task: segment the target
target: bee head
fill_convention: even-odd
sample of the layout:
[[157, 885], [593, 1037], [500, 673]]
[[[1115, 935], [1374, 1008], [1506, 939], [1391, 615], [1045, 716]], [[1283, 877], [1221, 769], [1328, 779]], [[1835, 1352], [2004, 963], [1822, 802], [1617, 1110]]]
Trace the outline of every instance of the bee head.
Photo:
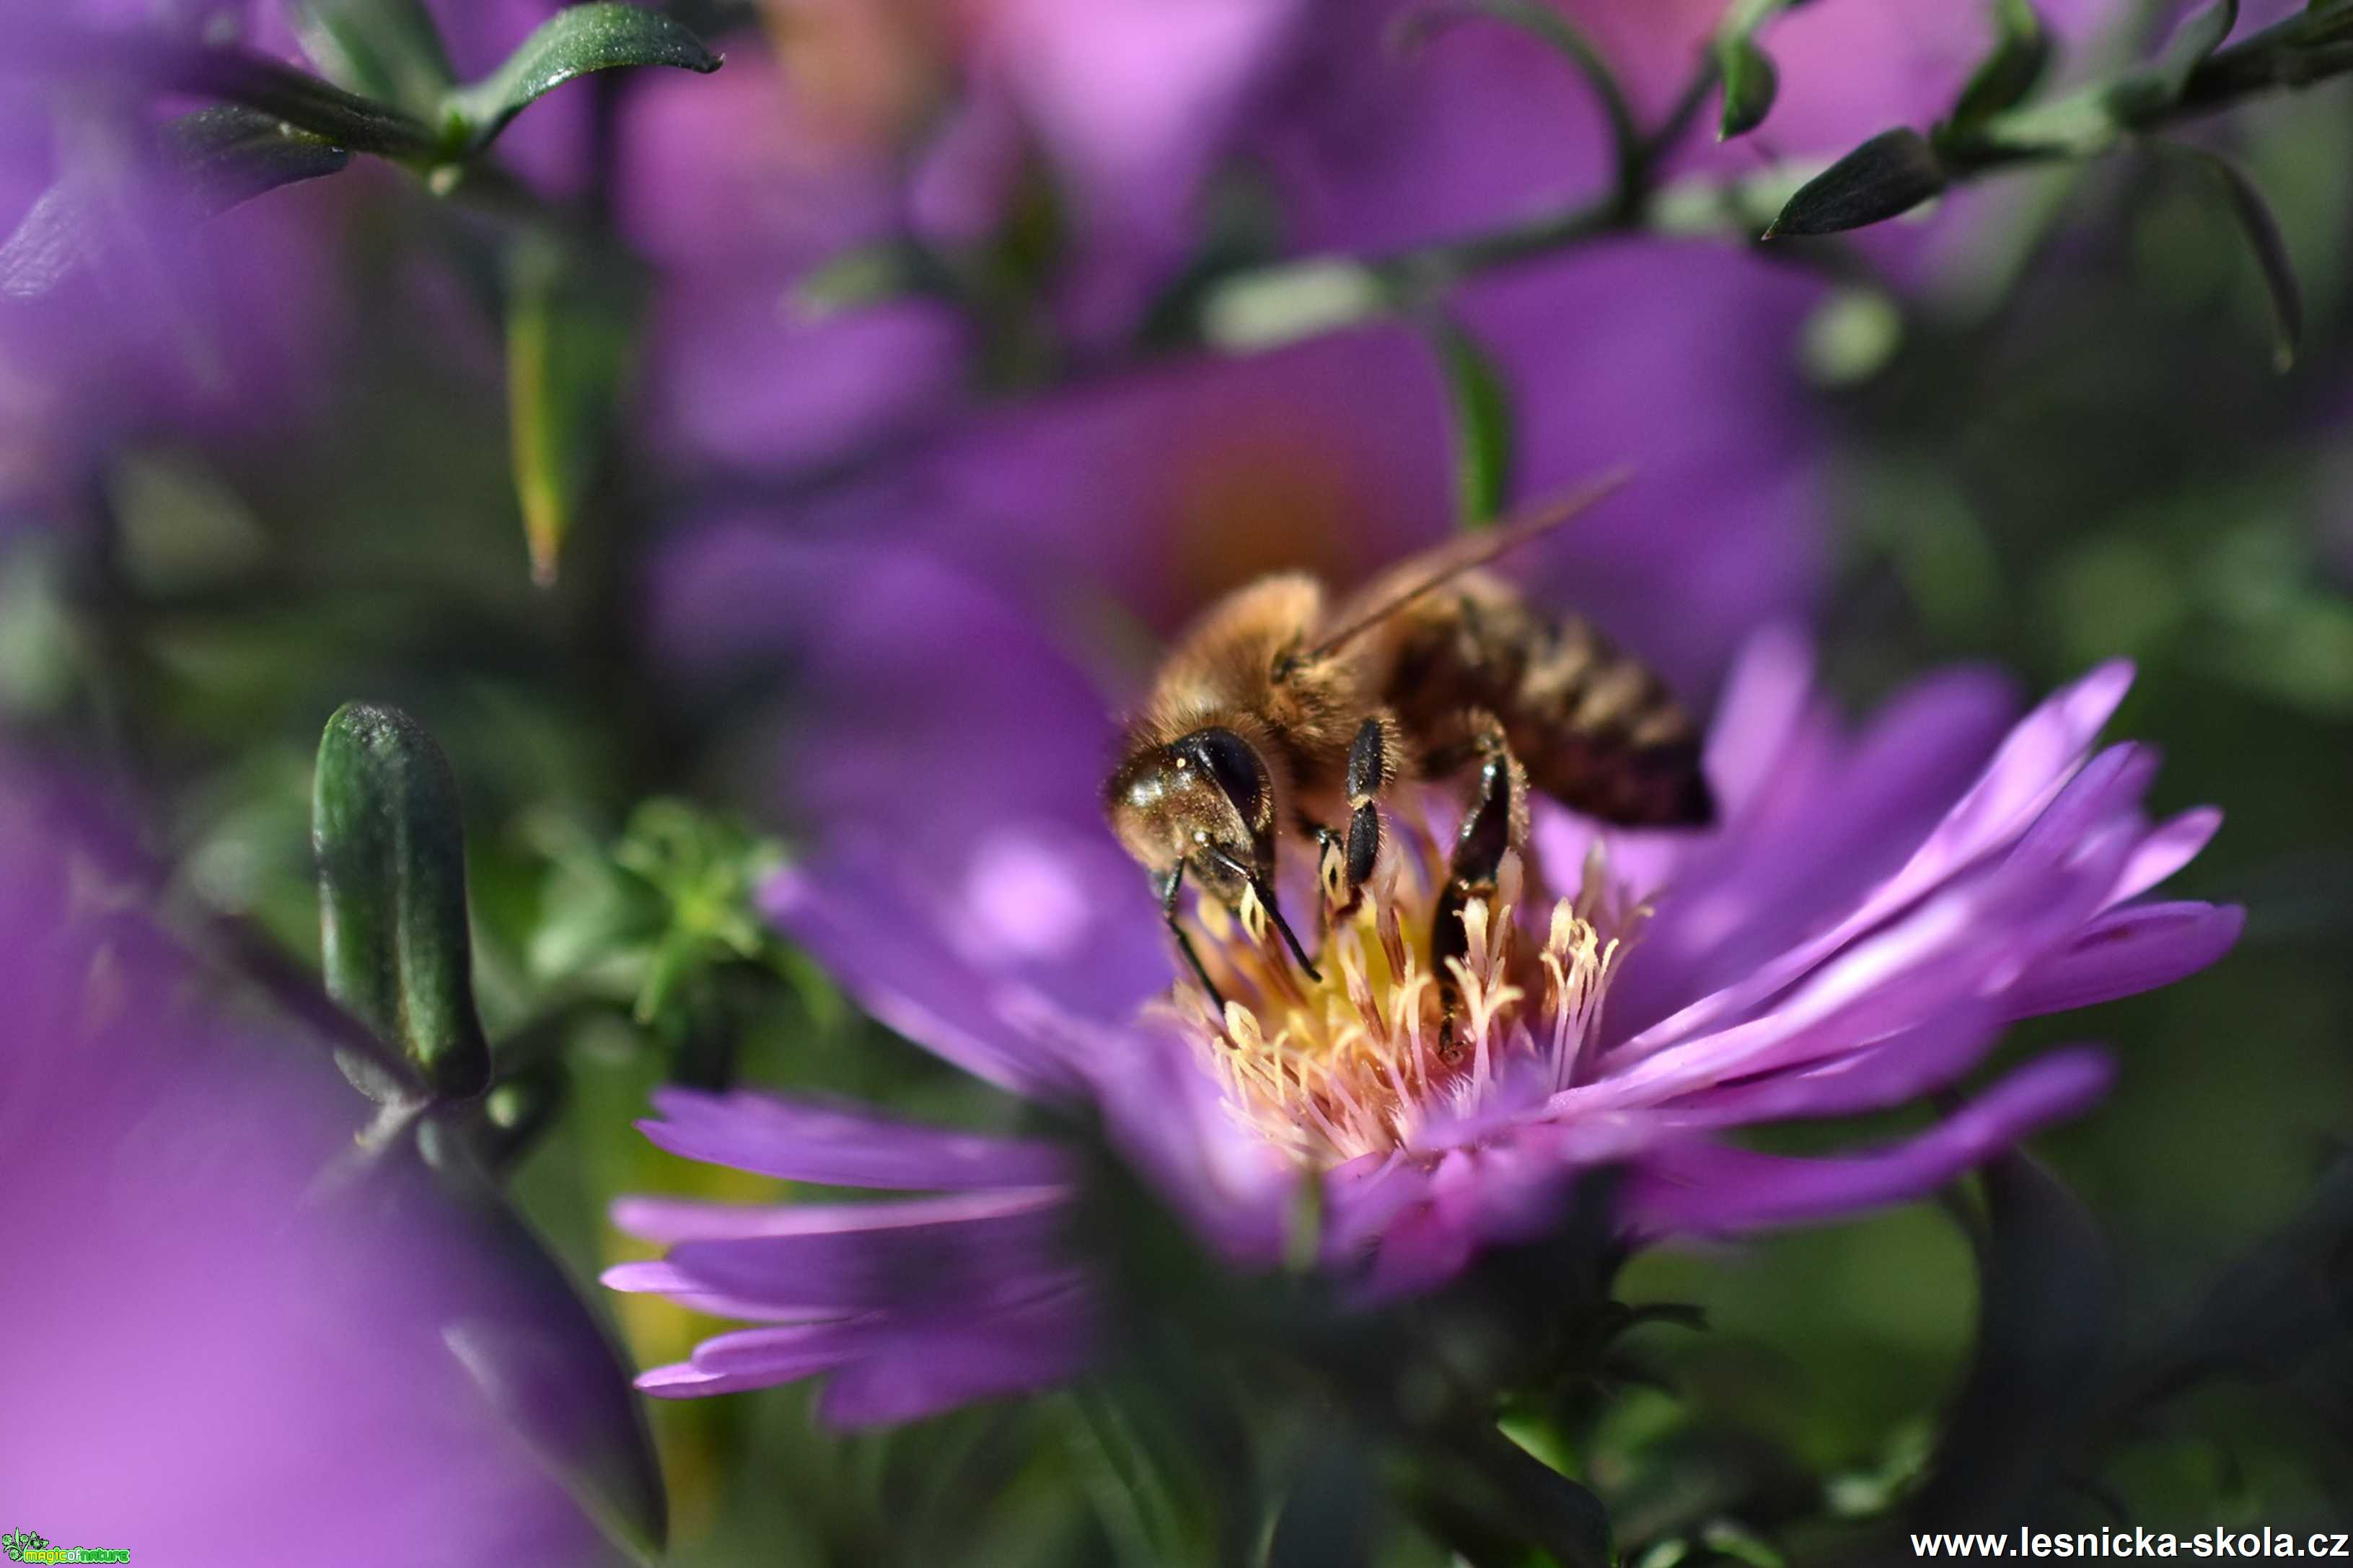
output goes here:
[[1273, 785], [1266, 763], [1250, 742], [1229, 729], [1210, 726], [1131, 754], [1106, 786], [1106, 808], [1116, 837], [1137, 860], [1163, 873], [1185, 862], [1188, 874], [1230, 902], [1240, 899], [1250, 876], [1265, 879], [1271, 873], [1274, 822]]

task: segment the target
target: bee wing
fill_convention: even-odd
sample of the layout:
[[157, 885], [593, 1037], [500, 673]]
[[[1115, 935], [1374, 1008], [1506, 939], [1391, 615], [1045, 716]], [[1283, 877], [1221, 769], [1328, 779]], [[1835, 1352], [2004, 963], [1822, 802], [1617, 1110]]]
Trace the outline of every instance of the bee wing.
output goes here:
[[1538, 502], [1482, 532], [1461, 535], [1411, 559], [1382, 575], [1366, 593], [1344, 604], [1334, 616], [1334, 628], [1299, 658], [1302, 665], [1326, 658], [1419, 599], [1464, 574], [1496, 560], [1577, 517], [1624, 485], [1632, 477], [1630, 469], [1622, 468], [1609, 471], [1588, 484]]

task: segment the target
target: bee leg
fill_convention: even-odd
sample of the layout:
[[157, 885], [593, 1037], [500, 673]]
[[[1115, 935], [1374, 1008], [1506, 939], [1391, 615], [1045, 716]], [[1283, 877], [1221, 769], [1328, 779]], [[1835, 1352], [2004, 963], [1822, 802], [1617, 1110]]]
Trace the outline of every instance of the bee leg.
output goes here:
[[1479, 716], [1473, 736], [1477, 765], [1470, 802], [1451, 852], [1448, 882], [1438, 899], [1432, 935], [1432, 960], [1445, 1018], [1440, 1043], [1451, 1044], [1460, 986], [1451, 961], [1466, 958], [1469, 935], [1461, 916], [1472, 900], [1493, 896], [1504, 857], [1524, 844], [1527, 831], [1525, 772], [1506, 744], [1500, 724], [1489, 715]]
[[1381, 711], [1364, 720], [1352, 742], [1346, 764], [1345, 784], [1350, 815], [1345, 839], [1344, 867], [1346, 898], [1335, 918], [1343, 918], [1356, 908], [1363, 888], [1377, 868], [1382, 839], [1382, 826], [1377, 800], [1401, 774], [1404, 750], [1400, 727], [1392, 715]]
[[1211, 979], [1176, 911], [1176, 901], [1183, 879], [1184, 862], [1180, 859], [1168, 872], [1155, 879], [1164, 921], [1175, 937], [1184, 956], [1218, 1014], [1223, 1018], [1227, 1000]]
[[1377, 714], [1362, 722], [1350, 746], [1345, 778], [1350, 814], [1345, 860], [1347, 882], [1353, 896], [1373, 874], [1380, 847], [1381, 827], [1375, 798], [1396, 778], [1398, 760], [1394, 721]]

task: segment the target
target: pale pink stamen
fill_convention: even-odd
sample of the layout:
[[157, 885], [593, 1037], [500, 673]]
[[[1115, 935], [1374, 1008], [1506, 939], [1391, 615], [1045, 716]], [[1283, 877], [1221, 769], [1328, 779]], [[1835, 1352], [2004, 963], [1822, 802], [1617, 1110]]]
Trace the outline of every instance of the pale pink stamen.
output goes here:
[[[1291, 958], [1254, 895], [1235, 913], [1204, 899], [1198, 927], [1202, 961], [1229, 1001], [1221, 1020], [1199, 1006], [1172, 1008], [1200, 1043], [1236, 1119], [1303, 1163], [1320, 1166], [1408, 1146], [1432, 1118], [1476, 1105], [1516, 1058], [1532, 1060], [1544, 1081], [1566, 1088], [1585, 1069], [1610, 975], [1642, 911], [1620, 906], [1596, 847], [1574, 899], [1532, 897], [1544, 879], [1516, 855], [1504, 858], [1492, 897], [1472, 900], [1463, 911], [1463, 955], [1448, 963], [1451, 987], [1440, 987], [1429, 951], [1438, 894], [1448, 879], [1440, 840], [1409, 822], [1388, 834], [1376, 874], [1349, 908], [1336, 853], [1322, 856], [1312, 893], [1322, 903], [1320, 979], [1310, 981]], [[1446, 990], [1453, 992], [1451, 1021], [1441, 1018]]]

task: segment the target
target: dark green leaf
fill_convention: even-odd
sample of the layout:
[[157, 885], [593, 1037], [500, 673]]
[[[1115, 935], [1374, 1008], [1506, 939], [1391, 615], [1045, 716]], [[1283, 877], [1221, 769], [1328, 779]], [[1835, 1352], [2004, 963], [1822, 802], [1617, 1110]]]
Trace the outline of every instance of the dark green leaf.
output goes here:
[[252, 107], [345, 149], [396, 158], [417, 157], [433, 150], [435, 137], [423, 121], [399, 109], [359, 96], [267, 57], [244, 50], [166, 42], [125, 49], [121, 62], [158, 87]]
[[2276, 222], [2262, 193], [2248, 175], [2230, 160], [2200, 149], [2184, 148], [2186, 152], [2211, 170], [2220, 182], [2266, 286], [2274, 324], [2274, 363], [2282, 374], [2293, 367], [2302, 335], [2303, 310], [2300, 288]]
[[544, 585], [554, 581], [564, 544], [602, 464], [628, 366], [636, 305], [628, 284], [611, 268], [574, 249], [551, 242], [525, 242], [512, 258], [506, 333], [512, 458], [534, 580]]
[[1719, 140], [1744, 134], [1761, 123], [1772, 106], [1778, 89], [1778, 71], [1757, 40], [1757, 32], [1779, 13], [1794, 8], [1805, 0], [1734, 0], [1716, 30], [1711, 45], [1712, 58], [1724, 97], [1719, 129]]
[[1924, 1529], [1987, 1525], [2017, 1520], [2054, 1479], [2075, 1423], [2085, 1412], [2113, 1348], [2118, 1313], [2113, 1277], [2094, 1222], [2067, 1186], [2029, 1156], [2011, 1151], [1984, 1168], [1985, 1223], [1978, 1243], [1979, 1303], [1977, 1343], [1971, 1369], [1949, 1416], [1929, 1482], [1918, 1499], [1915, 1517]]
[[667, 1500], [645, 1419], [620, 1352], [564, 1268], [503, 1199], [459, 1136], [430, 1117], [418, 1125], [417, 1145], [443, 1191], [465, 1215], [484, 1267], [476, 1279], [461, 1276], [441, 1331], [443, 1342], [490, 1405], [607, 1535], [642, 1563], [658, 1561], [667, 1532]]
[[583, 74], [617, 67], [663, 66], [706, 73], [717, 70], [723, 61], [690, 31], [656, 10], [609, 1], [564, 9], [534, 31], [492, 75], [445, 96], [445, 117], [461, 127], [467, 150], [476, 150], [492, 141], [522, 109], [553, 89]]
[[1601, 1501], [1587, 1488], [1551, 1468], [1490, 1426], [1451, 1433], [1419, 1452], [1409, 1484], [1417, 1509], [1448, 1542], [1474, 1562], [1497, 1560], [1507, 1551], [1521, 1562], [1529, 1550], [1541, 1551], [1565, 1568], [1603, 1568], [1613, 1561], [1610, 1521]]
[[[348, 163], [349, 153], [252, 110], [219, 106], [170, 121], [158, 132], [158, 159], [185, 222], [199, 222], [278, 186], [337, 172]], [[43, 194], [0, 249], [0, 298], [27, 299], [45, 294], [106, 248], [106, 182], [90, 172], [69, 174]]]
[[1778, 92], [1778, 72], [1769, 57], [1745, 33], [1721, 37], [1714, 47], [1723, 89], [1723, 105], [1718, 139], [1728, 139], [1746, 133], [1765, 121]]
[[2051, 37], [2030, 0], [1997, 0], [1994, 6], [1997, 38], [1993, 48], [1972, 74], [1948, 121], [1955, 129], [1965, 129], [2020, 103], [2034, 89], [2048, 69], [2052, 55]]
[[2323, 1173], [2301, 1210], [2221, 1275], [2186, 1326], [2150, 1357], [2142, 1377], [2144, 1397], [2161, 1397], [2221, 1372], [2263, 1380], [2289, 1377], [2353, 1333], [2353, 1153], [2343, 1153]]
[[168, 166], [186, 182], [201, 217], [210, 217], [280, 186], [338, 172], [349, 164], [348, 151], [257, 111], [233, 106], [223, 106], [193, 113], [167, 124], [161, 138]]
[[1509, 393], [1499, 370], [1482, 345], [1458, 323], [1442, 316], [1431, 323], [1431, 338], [1444, 374], [1452, 427], [1458, 514], [1463, 527], [1483, 527], [1503, 510], [1508, 497], [1515, 455], [1515, 429]]
[[1862, 227], [1898, 216], [1941, 193], [1949, 182], [1935, 151], [1926, 138], [1910, 129], [1900, 128], [1879, 134], [1847, 154], [1798, 190], [1766, 232], [1765, 237], [1820, 235]]
[[1380, 1489], [1369, 1458], [1357, 1443], [1344, 1436], [1335, 1436], [1316, 1445], [1300, 1468], [1279, 1514], [1265, 1554], [1265, 1568], [1368, 1568], [1377, 1561], [1381, 1536]]
[[398, 105], [418, 115], [431, 115], [455, 79], [440, 35], [421, 0], [290, 0], [294, 25], [304, 50], [330, 79], [367, 97]]
[[464, 840], [454, 782], [440, 751], [416, 721], [396, 709], [353, 702], [332, 715], [321, 740], [314, 778], [313, 841], [318, 862], [324, 982], [331, 996], [414, 1063], [436, 1094], [448, 1099], [479, 1094], [489, 1085], [490, 1056], [474, 1005], [465, 885]]

